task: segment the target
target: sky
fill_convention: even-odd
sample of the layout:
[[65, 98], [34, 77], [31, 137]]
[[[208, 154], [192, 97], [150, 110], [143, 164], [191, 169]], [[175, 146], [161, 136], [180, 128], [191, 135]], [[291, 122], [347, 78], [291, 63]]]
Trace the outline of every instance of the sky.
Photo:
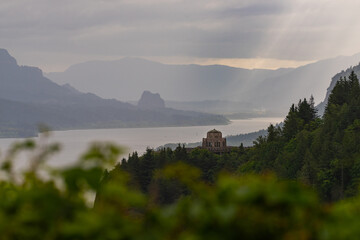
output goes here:
[[294, 67], [322, 59], [344, 55], [352, 55], [360, 52], [360, 34], [358, 30], [360, 25], [360, 1], [355, 0], [184, 0], [14, 0], [0, 0], [0, 48], [6, 48], [22, 65], [39, 66], [44, 72], [63, 71], [72, 64], [92, 60], [113, 60], [128, 56], [135, 56], [172, 64], [222, 64], [239, 67], [275, 69], [281, 67]]

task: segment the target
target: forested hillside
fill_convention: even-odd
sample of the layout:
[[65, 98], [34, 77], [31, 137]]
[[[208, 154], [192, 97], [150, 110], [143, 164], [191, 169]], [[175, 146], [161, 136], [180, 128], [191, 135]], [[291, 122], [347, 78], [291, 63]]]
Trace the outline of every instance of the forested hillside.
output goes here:
[[132, 182], [146, 193], [151, 193], [153, 184], [157, 185], [159, 202], [164, 203], [172, 202], [184, 191], [171, 185], [154, 182], [155, 172], [168, 164], [181, 161], [201, 169], [203, 180], [211, 184], [220, 172], [225, 171], [238, 175], [250, 173], [261, 174], [267, 172], [274, 172], [280, 179], [296, 180], [314, 188], [324, 201], [335, 201], [358, 194], [359, 181], [360, 153], [360, 94], [359, 80], [353, 71], [349, 77], [342, 77], [336, 84], [330, 95], [324, 116], [320, 118], [317, 114], [313, 98], [300, 100], [297, 104], [291, 106], [282, 126], [269, 125], [267, 137], [259, 136], [252, 147], [244, 148], [243, 144], [229, 154], [217, 155], [206, 150], [196, 149], [188, 153], [185, 148], [180, 146], [174, 151], [170, 149], [162, 149], [156, 153], [149, 149], [143, 156], [139, 156], [135, 152], [108, 174], [110, 179], [119, 170], [126, 170], [132, 177]]
[[360, 64], [357, 65], [352, 67], [350, 67], [344, 71], [344, 70], [336, 74], [332, 79], [328, 88], [327, 89], [325, 99], [317, 106], [318, 112], [321, 116], [324, 113], [329, 97], [332, 91], [336, 84], [341, 78], [346, 77], [350, 75], [353, 70], [358, 77], [360, 74]]

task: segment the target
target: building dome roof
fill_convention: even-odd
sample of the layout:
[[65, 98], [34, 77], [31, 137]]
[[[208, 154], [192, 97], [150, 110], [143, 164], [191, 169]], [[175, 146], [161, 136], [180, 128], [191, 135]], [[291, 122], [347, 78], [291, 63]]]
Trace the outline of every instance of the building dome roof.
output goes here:
[[208, 133], [221, 133], [221, 132], [215, 129], [208, 131]]

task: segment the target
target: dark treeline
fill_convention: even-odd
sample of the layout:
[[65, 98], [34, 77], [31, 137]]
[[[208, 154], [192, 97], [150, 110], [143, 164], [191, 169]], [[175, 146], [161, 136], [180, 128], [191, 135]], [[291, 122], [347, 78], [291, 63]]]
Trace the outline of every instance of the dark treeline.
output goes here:
[[344, 77], [339, 80], [331, 93], [323, 118], [318, 117], [313, 98], [300, 100], [297, 105], [293, 104], [290, 109], [283, 126], [268, 126], [268, 133], [266, 137], [261, 136], [254, 142], [254, 146], [249, 148], [240, 147], [227, 154], [219, 155], [200, 149], [195, 149], [188, 153], [184, 147], [179, 146], [176, 150], [166, 149], [155, 151], [148, 149], [144, 155], [140, 156], [136, 153], [130, 154], [128, 160], [124, 160], [105, 176], [104, 181], [114, 178], [122, 169], [130, 173], [132, 185], [156, 198], [157, 202], [162, 204], [171, 203], [180, 196], [187, 193], [187, 189], [175, 182], [159, 180], [156, 176], [158, 170], [169, 164], [181, 161], [201, 169], [202, 179], [210, 185], [221, 171], [239, 175], [250, 173], [255, 173], [259, 174], [273, 172], [281, 179], [297, 180], [315, 189], [324, 201], [334, 201], [357, 194], [360, 178], [360, 92], [359, 80], [353, 71], [348, 78]]
[[131, 184], [144, 192], [154, 196], [156, 196], [156, 203], [165, 204], [171, 203], [178, 199], [181, 195], [186, 194], [187, 190], [174, 181], [164, 180], [159, 180], [156, 176], [157, 170], [161, 169], [168, 165], [182, 162], [200, 169], [202, 174], [201, 179], [208, 184], [212, 184], [215, 180], [219, 172], [223, 171], [234, 172], [244, 163], [242, 157], [245, 153], [246, 149], [242, 146], [228, 154], [218, 155], [204, 149], [195, 149], [188, 153], [185, 147], [180, 145], [174, 150], [168, 148], [155, 151], [151, 149], [147, 149], [146, 153], [139, 157], [136, 152], [130, 155], [127, 160], [123, 159], [121, 163], [116, 166], [115, 169], [105, 174], [104, 181], [114, 178], [123, 171], [130, 173], [131, 179]]

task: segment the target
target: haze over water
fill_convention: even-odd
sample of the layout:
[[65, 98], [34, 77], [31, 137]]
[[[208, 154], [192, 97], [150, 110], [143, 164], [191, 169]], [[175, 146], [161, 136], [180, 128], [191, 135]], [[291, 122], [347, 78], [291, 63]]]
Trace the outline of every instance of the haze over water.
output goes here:
[[[138, 128], [103, 129], [78, 130], [64, 131], [56, 131], [52, 133], [49, 142], [59, 142], [62, 146], [62, 150], [51, 158], [51, 164], [56, 166], [72, 163], [85, 151], [91, 142], [98, 141], [107, 141], [112, 142], [127, 148], [122, 157], [126, 157], [131, 152], [136, 151], [140, 154], [146, 151], [147, 147], [152, 148], [156, 148], [167, 143], [188, 143], [201, 141], [208, 131], [215, 128], [223, 133], [224, 136], [253, 132], [258, 130], [267, 128], [270, 123], [274, 124], [282, 122], [284, 118], [257, 118], [255, 119], [250, 119], [232, 120], [229, 125], [203, 126], [179, 127]], [[3, 154], [11, 144], [21, 139], [0, 139], [0, 148]], [[21, 162], [25, 161], [25, 159], [29, 156], [23, 153]]]

